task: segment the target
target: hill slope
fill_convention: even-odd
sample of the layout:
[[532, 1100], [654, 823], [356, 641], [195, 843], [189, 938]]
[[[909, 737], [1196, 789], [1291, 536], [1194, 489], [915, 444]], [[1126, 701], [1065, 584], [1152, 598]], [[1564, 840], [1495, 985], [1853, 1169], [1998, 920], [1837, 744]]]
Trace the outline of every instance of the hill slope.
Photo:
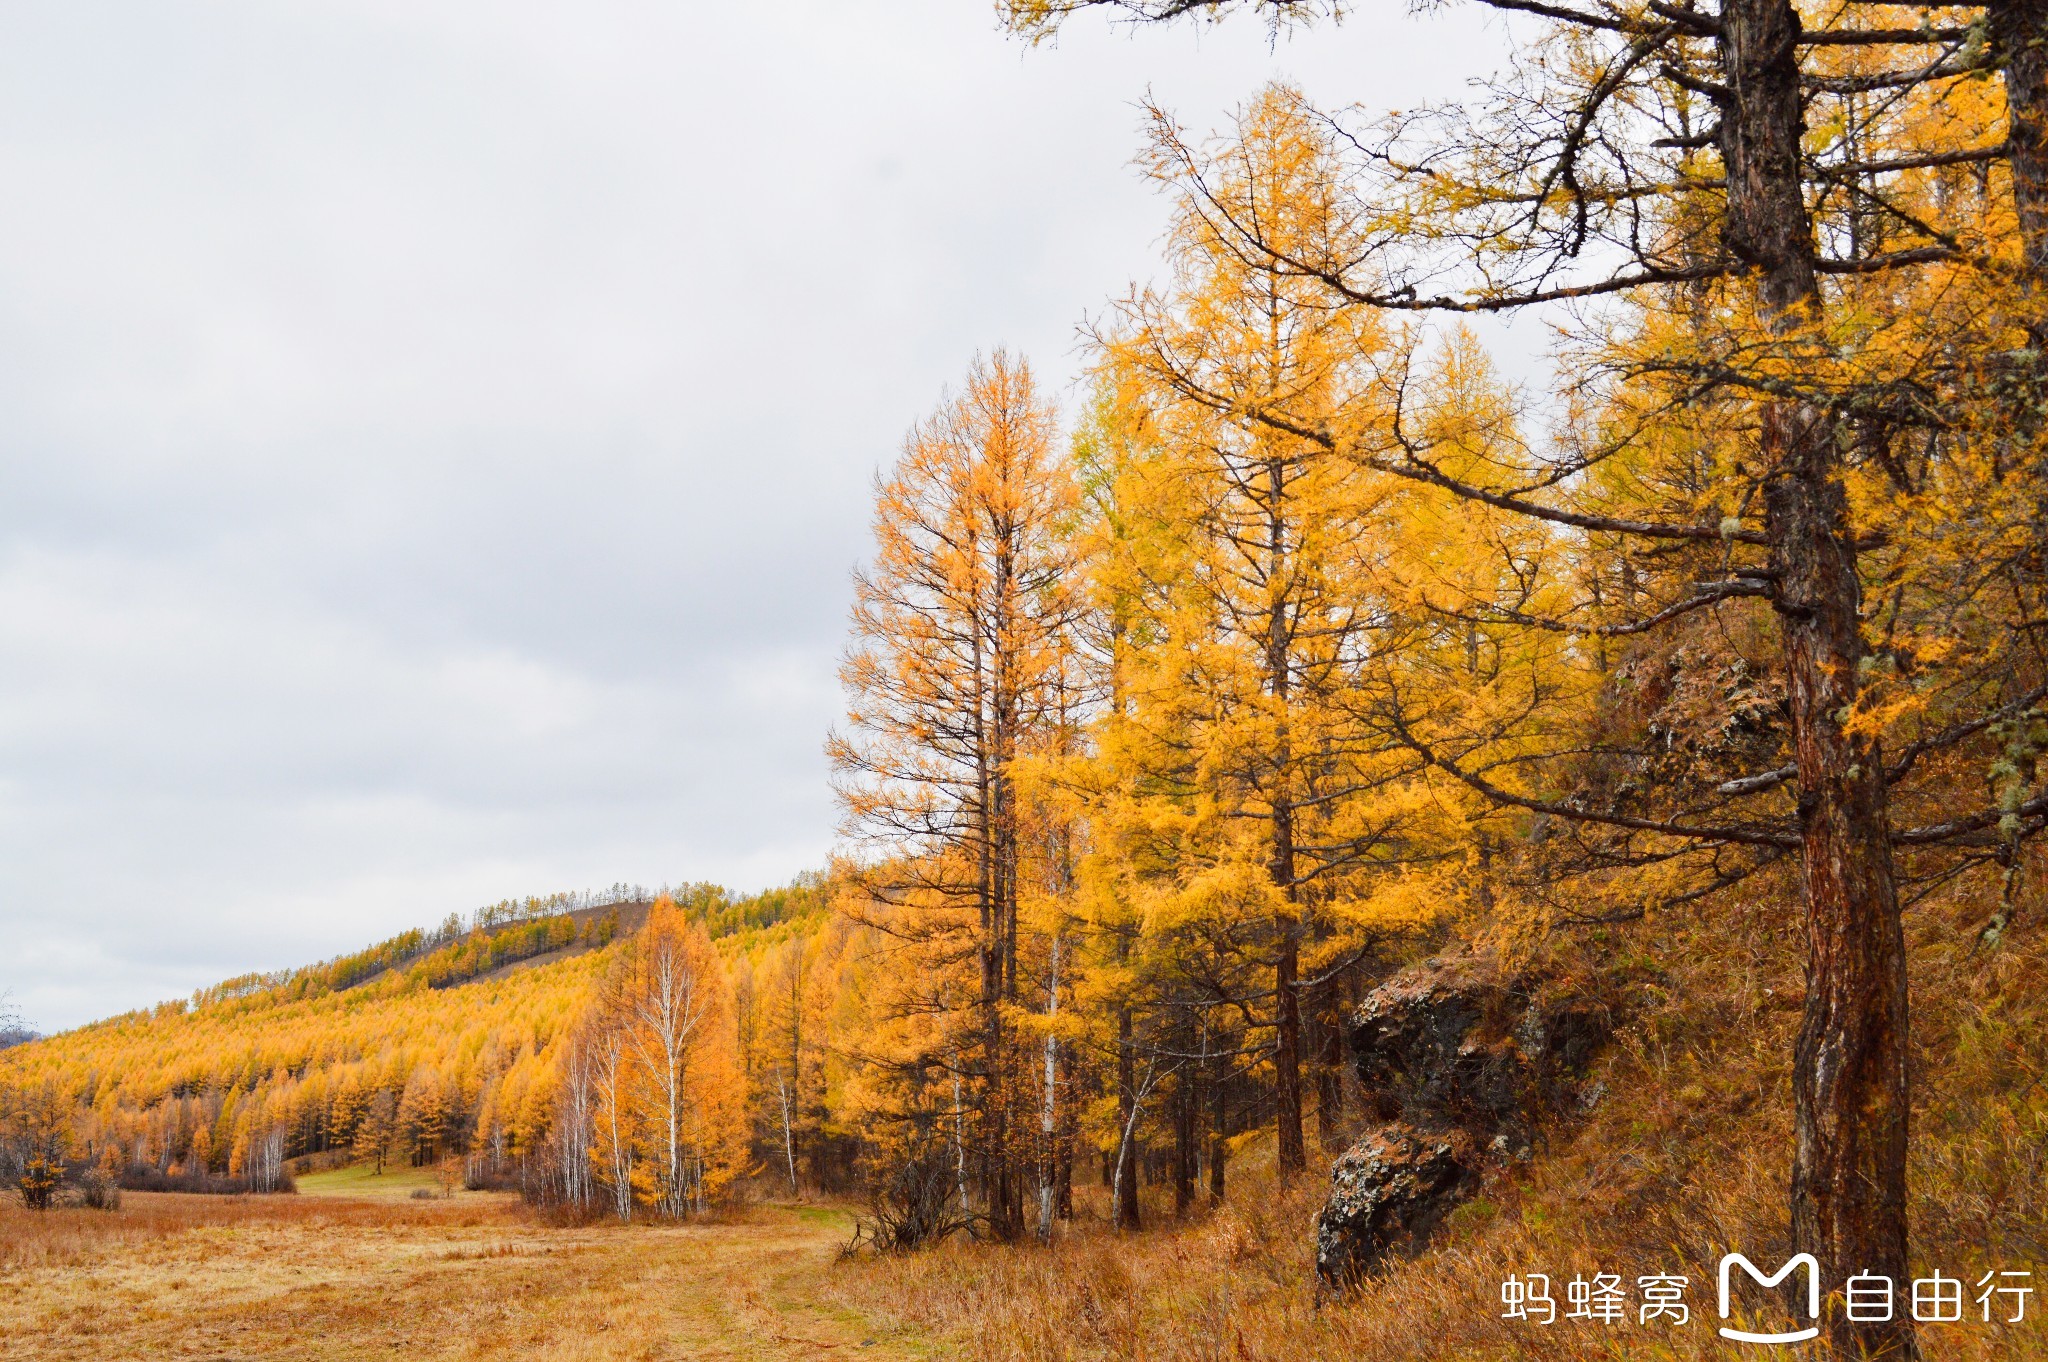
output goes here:
[[[294, 970], [242, 976], [173, 1001], [14, 1047], [0, 1057], [0, 1084], [79, 1117], [72, 1132], [71, 1155], [90, 1161], [114, 1155], [119, 1162], [243, 1175], [259, 1163], [341, 1151], [426, 1164], [464, 1150], [495, 1166], [538, 1142], [550, 1122], [557, 1043], [573, 1028], [622, 943], [645, 921], [650, 905], [643, 899], [570, 908], [558, 897], [482, 910], [467, 931], [455, 917], [438, 928], [412, 931], [349, 955]], [[731, 961], [816, 919], [825, 909], [816, 886], [800, 885], [742, 897], [708, 885], [689, 886], [679, 897], [687, 912], [703, 921]]]

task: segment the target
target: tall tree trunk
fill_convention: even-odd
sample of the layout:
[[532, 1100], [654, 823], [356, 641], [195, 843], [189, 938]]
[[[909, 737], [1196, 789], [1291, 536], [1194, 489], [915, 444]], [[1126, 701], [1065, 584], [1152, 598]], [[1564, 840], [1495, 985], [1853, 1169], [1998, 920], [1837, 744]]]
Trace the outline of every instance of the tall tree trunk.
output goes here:
[[[2020, 319], [2028, 334], [2027, 350], [2011, 363], [2014, 391], [2003, 404], [2015, 417], [2006, 428], [2020, 459], [2033, 467], [2037, 520], [2048, 521], [2048, 488], [2040, 478], [2038, 457], [2030, 458], [2043, 422], [2043, 397], [2048, 388], [2048, 0], [2001, 0], [1987, 7], [1991, 31], [2000, 59], [2007, 104], [2006, 146], [2022, 257]], [[1987, 931], [2002, 932], [2007, 923], [2017, 867], [2013, 847], [2004, 849], [2006, 889]]]
[[1079, 1140], [1080, 1103], [1070, 1099], [1060, 1106], [1055, 1153], [1055, 1214], [1058, 1219], [1071, 1221], [1074, 1216], [1073, 1188], [1076, 1151]]
[[791, 1036], [789, 1089], [784, 1096], [784, 1118], [786, 1153], [788, 1157], [793, 1196], [797, 1189], [796, 1161], [794, 1151], [796, 1122], [801, 1119], [803, 1108], [802, 1063], [805, 960], [803, 944], [794, 944], [791, 974]]
[[1176, 1216], [1182, 1218], [1187, 1216], [1194, 1200], [1196, 1169], [1196, 1123], [1198, 1094], [1192, 1076], [1184, 1072], [1176, 1078], [1172, 1107], [1174, 1134], [1174, 1195]]
[[[976, 1160], [976, 1176], [988, 1221], [1000, 1238], [1005, 1216], [1001, 1171], [1003, 1159], [999, 1086], [1001, 1031], [1002, 928], [996, 879], [996, 846], [1000, 816], [996, 806], [997, 761], [991, 670], [1000, 663], [990, 658], [985, 640], [986, 602], [977, 607], [972, 640], [974, 753], [976, 762], [977, 838], [977, 885], [979, 989], [976, 1004], [980, 1064], [977, 1121], [980, 1146]], [[955, 1090], [956, 1158], [965, 1163], [961, 1084], [956, 1071]]]
[[986, 681], [978, 682], [979, 730], [979, 797], [982, 801], [979, 858], [982, 1067], [978, 1097], [979, 1177], [991, 1234], [1001, 1240], [1012, 1240], [1022, 1232], [1023, 1212], [1010, 1144], [1010, 1079], [1001, 1009], [1013, 987], [1015, 825], [1011, 801], [1009, 762], [1013, 740], [1013, 715], [1004, 673], [1010, 662], [1002, 648], [1002, 592], [996, 592], [994, 637], [985, 645], [977, 638], [974, 661], [989, 672]]
[[1296, 985], [1302, 924], [1296, 872], [1291, 731], [1287, 716], [1293, 693], [1292, 629], [1285, 598], [1277, 586], [1289, 576], [1294, 548], [1290, 535], [1289, 496], [1285, 464], [1277, 458], [1267, 462], [1268, 588], [1273, 593], [1267, 613], [1265, 646], [1266, 686], [1281, 716], [1273, 757], [1270, 878], [1287, 906], [1276, 917], [1277, 939], [1275, 1018], [1276, 1119], [1279, 1175], [1285, 1183], [1306, 1168], [1300, 1067], [1302, 1055], [1300, 1004]]
[[1118, 1228], [1136, 1230], [1142, 1226], [1135, 1185], [1137, 1163], [1135, 1145], [1137, 1086], [1135, 1066], [1133, 1018], [1128, 1006], [1118, 1009], [1118, 1055], [1117, 1060], [1118, 1136], [1112, 1185], [1115, 1223]]
[[782, 1120], [787, 1166], [791, 1195], [796, 1196], [799, 1190], [792, 1128], [790, 1095], [778, 1065], [777, 1083], [781, 1101]]
[[1344, 1146], [1343, 1115], [1343, 1066], [1341, 980], [1332, 978], [1318, 991], [1317, 1006], [1314, 1013], [1317, 1022], [1316, 1075], [1318, 1097], [1317, 1124], [1320, 1145], [1325, 1152], [1336, 1152]]
[[1219, 1058], [1213, 1061], [1217, 1069], [1210, 1082], [1211, 1116], [1209, 1172], [1209, 1192], [1212, 1204], [1221, 1205], [1226, 1198], [1226, 1176], [1228, 1124], [1228, 1091], [1226, 1061]]
[[[1043, 1042], [1043, 1085], [1040, 1130], [1040, 1182], [1039, 1235], [1044, 1241], [1051, 1242], [1056, 1212], [1056, 1192], [1054, 1168], [1057, 1160], [1058, 1108], [1057, 1101], [1057, 1041], [1049, 1026]], [[1049, 1021], [1057, 1017], [1061, 937], [1056, 933], [1052, 940], [1051, 965], [1046, 1016]]]
[[[1839, 475], [1838, 433], [1833, 415], [1808, 402], [1778, 398], [1762, 403], [1760, 416], [1766, 516], [1798, 777], [1808, 943], [1807, 1000], [1794, 1058], [1795, 1140], [1790, 1206], [1794, 1245], [1815, 1255], [1831, 1291], [1859, 1271], [1906, 1280], [1907, 980], [1902, 930], [1893, 878], [1882, 751], [1874, 738], [1847, 728], [1864, 653], [1854, 532]], [[1800, 22], [1787, 0], [1727, 0], [1722, 11], [1724, 98], [1721, 146], [1729, 184], [1724, 240], [1730, 250], [1755, 268], [1760, 312], [1785, 344], [1818, 319], [1820, 300], [1798, 158], [1803, 119], [1796, 48]], [[1914, 1353], [1913, 1326], [1900, 1310], [1890, 1322], [1849, 1322], [1834, 1304], [1825, 1327], [1840, 1356], [1902, 1356]]]
[[2008, 107], [2007, 142], [2014, 200], [2024, 267], [2025, 308], [2032, 347], [2038, 352], [2048, 350], [2048, 0], [2001, 0], [1988, 8], [1991, 31], [1999, 52]]
[[[1785, 402], [1765, 411], [1765, 454], [1783, 459], [1766, 490], [1779, 592], [1800, 790], [1799, 803], [1807, 909], [1808, 964], [1805, 1009], [1794, 1057], [1795, 1143], [1792, 1188], [1794, 1245], [1816, 1255], [1832, 1288], [1861, 1270], [1906, 1280], [1907, 974], [1901, 920], [1893, 882], [1881, 748], [1873, 737], [1849, 732], [1836, 718], [1852, 705], [1861, 650], [1853, 552], [1846, 552], [1847, 512], [1840, 482], [1813, 476], [1817, 445], [1832, 445], [1832, 426], [1809, 409]], [[1844, 1356], [1897, 1354], [1911, 1348], [1911, 1324], [1853, 1324], [1837, 1318], [1831, 1332]]]
[[971, 1209], [969, 1195], [965, 1135], [965, 1119], [960, 1071], [960, 1058], [956, 1047], [950, 1055], [953, 1071], [951, 1076], [952, 1092], [952, 1128], [955, 1162], [955, 1191], [963, 1215]]
[[1297, 986], [1300, 924], [1297, 916], [1287, 915], [1279, 920], [1279, 947], [1276, 968], [1276, 1039], [1275, 1048], [1278, 1169], [1283, 1181], [1290, 1180], [1306, 1168], [1301, 1077], [1301, 1023], [1299, 991]]

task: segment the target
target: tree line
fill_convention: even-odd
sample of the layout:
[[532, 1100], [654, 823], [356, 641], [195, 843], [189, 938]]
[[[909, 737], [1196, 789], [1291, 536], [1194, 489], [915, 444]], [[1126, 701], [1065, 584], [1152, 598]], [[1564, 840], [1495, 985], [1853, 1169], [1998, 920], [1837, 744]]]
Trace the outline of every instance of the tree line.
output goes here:
[[746, 1093], [740, 1077], [733, 964], [794, 930], [792, 918], [824, 911], [816, 879], [751, 897], [700, 884], [647, 906], [626, 898], [568, 913], [495, 914], [461, 937], [439, 931], [402, 934], [395, 942], [425, 941], [432, 950], [373, 947], [341, 963], [382, 962], [382, 970], [345, 988], [312, 971], [283, 972], [265, 986], [202, 989], [193, 1001], [125, 1015], [11, 1050], [0, 1076], [0, 1174], [46, 1204], [67, 1181], [86, 1188], [102, 1175], [141, 1189], [288, 1191], [291, 1172], [361, 1161], [378, 1174], [395, 1167], [446, 1167], [478, 1186], [518, 1187], [543, 1204], [680, 1214], [703, 1208], [748, 1168]]
[[[1503, 941], [1711, 907], [1719, 894], [1787, 892], [1801, 907], [1810, 976], [1791, 1071], [1796, 1134], [1787, 1223], [1828, 1279], [1907, 1272], [1908, 978], [1901, 914], [1914, 899], [1957, 882], [1989, 886], [1979, 943], [1993, 950], [2024, 905], [2029, 845], [2048, 821], [2037, 769], [2043, 735], [2042, 287], [2048, 263], [2042, 4], [1496, 3], [1516, 16], [1506, 74], [1461, 96], [1400, 113], [1321, 109], [1290, 87], [1264, 90], [1207, 139], [1152, 108], [1144, 164], [1175, 206], [1162, 282], [1121, 298], [1088, 329], [1094, 369], [1068, 443], [1026, 363], [1002, 352], [978, 360], [877, 483], [874, 559], [857, 580], [845, 723], [831, 746], [849, 833], [866, 845], [854, 910], [903, 953], [874, 1048], [907, 1149], [944, 1135], [978, 1220], [1011, 1237], [1061, 1203], [1077, 1124], [1124, 1151], [1148, 1115], [1181, 1132], [1233, 1073], [1254, 1077], [1283, 1176], [1306, 1167], [1306, 1113], [1337, 1108], [1314, 1053], [1330, 1012], [1378, 958], [1446, 923]], [[1322, 0], [1008, 0], [1011, 24], [1037, 38], [1100, 6], [1135, 22], [1203, 22], [1242, 8], [1282, 25], [1345, 18]], [[1559, 378], [1540, 392], [1504, 381], [1460, 316], [1529, 310], [1556, 329]], [[1828, 1328], [1844, 1356], [1912, 1351], [1911, 1320], [1853, 1321], [1836, 1311]]]

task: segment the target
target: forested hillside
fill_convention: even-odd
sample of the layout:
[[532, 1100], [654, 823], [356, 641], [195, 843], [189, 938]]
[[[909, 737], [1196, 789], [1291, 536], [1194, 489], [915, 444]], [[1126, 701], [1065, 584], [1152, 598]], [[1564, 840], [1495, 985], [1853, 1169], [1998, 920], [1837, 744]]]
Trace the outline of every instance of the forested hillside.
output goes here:
[[[314, 966], [228, 980], [177, 1000], [13, 1048], [1, 1079], [23, 1156], [39, 1142], [54, 1159], [277, 1184], [287, 1161], [326, 1154], [427, 1166], [460, 1157], [474, 1180], [514, 1180], [554, 1130], [564, 1042], [586, 1021], [603, 984], [622, 969], [621, 948], [648, 922], [653, 904], [621, 886], [604, 894], [509, 900]], [[662, 896], [664, 908], [718, 945], [721, 983], [750, 994], [756, 962], [780, 960], [793, 933], [818, 930], [828, 911], [818, 885], [804, 883], [749, 897], [698, 884]]]

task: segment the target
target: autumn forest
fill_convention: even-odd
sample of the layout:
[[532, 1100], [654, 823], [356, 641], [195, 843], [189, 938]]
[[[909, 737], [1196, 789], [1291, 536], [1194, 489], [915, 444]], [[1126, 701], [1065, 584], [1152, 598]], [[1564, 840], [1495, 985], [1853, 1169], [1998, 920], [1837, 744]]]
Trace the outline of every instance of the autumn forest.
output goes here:
[[[1798, 1336], [1784, 1356], [2048, 1357], [2038, 1301], [2048, 1263], [2042, 832], [2048, 825], [2048, 125], [2048, 5], [1480, 0], [1503, 15], [1501, 74], [1412, 110], [1324, 107], [1290, 84], [1250, 91], [1226, 117], [1147, 104], [1136, 164], [1171, 212], [1150, 282], [1084, 305], [1083, 378], [1068, 388], [1000, 344], [972, 356], [878, 465], [839, 673], [845, 714], [823, 741], [842, 825], [832, 862], [767, 893], [698, 883], [508, 900], [316, 965], [257, 976], [0, 1051], [1, 1172], [15, 1189], [0, 1272], [52, 1274], [0, 1339], [51, 1338], [48, 1356], [99, 1357], [55, 1282], [106, 1252], [91, 1229], [159, 1198], [299, 1234], [327, 1182], [410, 1187], [375, 1231], [528, 1254], [742, 1254], [777, 1239], [765, 1312], [807, 1310], [803, 1347], [759, 1321], [714, 1344], [662, 1322], [637, 1354], [579, 1335], [463, 1335], [473, 1356], [803, 1356], [859, 1341], [904, 1355], [1021, 1358], [1728, 1356], [1725, 1254], [1812, 1259], [1819, 1295], [1754, 1292], [1737, 1313]], [[1008, 39], [1050, 62], [1072, 26], [1261, 20], [1296, 44], [1375, 12], [1326, 0], [1005, 0]], [[1625, 1315], [1532, 1322], [1520, 1283], [1613, 1273], [1630, 1293]], [[1946, 1272], [1969, 1290], [1959, 1316], [1854, 1307], [1851, 1279], [1907, 1286]], [[1540, 379], [1500, 354], [1500, 317], [1525, 315], [1545, 339]], [[1658, 1320], [1637, 1285], [1684, 1278], [1690, 1318]], [[71, 1216], [71, 1247], [26, 1248]]]

